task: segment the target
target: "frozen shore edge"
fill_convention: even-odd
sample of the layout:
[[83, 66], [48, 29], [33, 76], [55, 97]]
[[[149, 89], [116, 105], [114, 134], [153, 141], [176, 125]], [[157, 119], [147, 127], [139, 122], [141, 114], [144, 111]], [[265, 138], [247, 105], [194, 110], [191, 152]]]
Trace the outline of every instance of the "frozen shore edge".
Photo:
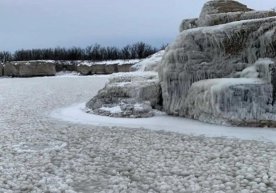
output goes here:
[[73, 123], [86, 125], [103, 126], [113, 127], [114, 126], [118, 127], [135, 128], [135, 129], [140, 128], [151, 129], [149, 130], [160, 131], [175, 132], [183, 134], [199, 136], [203, 135], [207, 137], [216, 137], [235, 138], [245, 140], [253, 140], [267, 142], [271, 142], [276, 143], [276, 128], [263, 128], [241, 127], [223, 126], [210, 124], [184, 118], [169, 116], [164, 113], [159, 113], [155, 116], [150, 118], [117, 118], [102, 116], [91, 114], [85, 112], [85, 103], [79, 103], [81, 104], [76, 104], [66, 107], [57, 109], [50, 113], [50, 117], [63, 121]]

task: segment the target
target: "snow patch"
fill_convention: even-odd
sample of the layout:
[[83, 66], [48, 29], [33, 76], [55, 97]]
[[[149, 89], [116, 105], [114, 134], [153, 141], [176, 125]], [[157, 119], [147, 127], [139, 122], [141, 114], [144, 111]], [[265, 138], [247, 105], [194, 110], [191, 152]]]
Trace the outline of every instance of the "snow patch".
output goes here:
[[230, 86], [246, 84], [263, 84], [266, 82], [262, 80], [257, 78], [221, 78], [219, 79], [213, 79], [203, 80], [193, 83], [193, 86], [197, 87], [206, 88], [211, 88], [211, 90], [221, 90]]
[[122, 111], [120, 106], [115, 106], [113, 107], [101, 107], [100, 110], [107, 111], [111, 113], [112, 114], [121, 113]]
[[134, 71], [136, 72], [132, 72], [122, 73], [123, 72], [118, 73], [114, 73], [111, 75], [110, 76], [111, 80], [112, 78], [125, 77], [139, 77], [146, 78], [150, 76], [154, 76], [154, 77], [158, 76], [158, 73], [157, 72], [149, 71], [145, 72], [141, 71]]
[[58, 72], [57, 71], [56, 76], [63, 77], [70, 77], [75, 76], [73, 77], [78, 76], [81, 74], [77, 72], [72, 71], [74, 72], [70, 71], [60, 71], [62, 72]]
[[[261, 58], [257, 60], [253, 65], [246, 68], [241, 72], [238, 72], [237, 75], [242, 78], [262, 78], [268, 81], [271, 81], [270, 73], [269, 69], [269, 65], [274, 64], [274, 61], [270, 58]], [[260, 71], [262, 71], [263, 74], [260, 74]], [[260, 77], [261, 76], [263, 77]]]
[[161, 62], [163, 56], [165, 52], [165, 50], [162, 50], [152, 55], [145, 59], [144, 59], [140, 62], [139, 62], [132, 66], [133, 71], [134, 70], [141, 71], [147, 71], [147, 67], [149, 67], [153, 65], [156, 65]]
[[246, 78], [258, 78], [259, 73], [257, 72], [256, 67], [257, 66], [251, 66], [249, 67], [244, 69], [240, 74], [241, 77]]
[[129, 60], [114, 60], [100, 61], [94, 62], [96, 61], [79, 61], [75, 62], [80, 66], [81, 65], [89, 66], [98, 65], [113, 65], [117, 64], [118, 65], [131, 64], [135, 64], [141, 61], [140, 59], [133, 59]]
[[134, 107], [136, 111], [140, 111], [144, 109], [142, 105], [143, 104], [137, 103], [134, 105]]

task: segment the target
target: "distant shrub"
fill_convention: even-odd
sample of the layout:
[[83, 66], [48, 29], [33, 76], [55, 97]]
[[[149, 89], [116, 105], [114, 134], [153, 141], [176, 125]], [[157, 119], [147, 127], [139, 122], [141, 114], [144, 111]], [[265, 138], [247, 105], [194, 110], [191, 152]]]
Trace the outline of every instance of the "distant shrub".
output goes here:
[[11, 61], [12, 59], [12, 54], [10, 52], [2, 51], [4, 52], [0, 52], [0, 61], [2, 62]]
[[9, 61], [15, 61], [38, 60], [87, 60], [100, 61], [105, 60], [128, 59], [138, 59], [145, 58], [157, 52], [159, 49], [156, 48], [143, 42], [138, 42], [131, 45], [127, 45], [122, 48], [112, 47], [104, 47], [98, 44], [91, 45], [83, 49], [78, 47], [67, 48], [63, 48], [57, 47], [58, 48], [36, 49], [24, 49], [15, 51], [13, 54], [9, 52], [0, 52], [0, 59], [2, 62]]

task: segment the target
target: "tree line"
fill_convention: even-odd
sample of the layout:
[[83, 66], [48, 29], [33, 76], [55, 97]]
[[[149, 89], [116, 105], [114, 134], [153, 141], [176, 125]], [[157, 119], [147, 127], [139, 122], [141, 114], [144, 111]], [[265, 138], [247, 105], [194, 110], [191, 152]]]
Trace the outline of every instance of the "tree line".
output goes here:
[[156, 48], [143, 42], [138, 42], [131, 45], [127, 45], [122, 48], [112, 47], [104, 47], [98, 44], [91, 45], [85, 48], [74, 47], [70, 48], [64, 48], [56, 47], [58, 48], [36, 49], [26, 49], [18, 50], [13, 53], [4, 51], [0, 52], [0, 61], [4, 62], [9, 61], [17, 61], [40, 60], [86, 60], [101, 61], [105, 60], [128, 59], [138, 59], [145, 58], [155, 53], [159, 50], [164, 48], [164, 45], [159, 49]]

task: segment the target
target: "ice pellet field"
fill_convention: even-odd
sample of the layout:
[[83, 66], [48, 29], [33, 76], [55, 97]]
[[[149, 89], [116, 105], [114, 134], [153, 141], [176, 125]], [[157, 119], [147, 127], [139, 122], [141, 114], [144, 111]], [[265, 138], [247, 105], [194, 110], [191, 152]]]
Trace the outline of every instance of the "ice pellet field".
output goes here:
[[0, 78], [0, 127], [1, 131], [0, 140], [0, 193], [69, 193], [80, 192], [84, 193], [127, 192], [151, 192], [170, 193], [174, 192], [219, 193], [248, 193], [252, 192], [276, 193], [276, 145], [272, 142], [267, 142], [229, 138], [194, 136], [171, 132], [142, 129], [130, 129], [116, 126], [110, 127], [102, 127], [68, 122], [56, 119], [49, 115], [56, 109], [66, 107], [74, 104], [86, 102], [102, 88], [107, 80], [107, 76], [91, 76], [87, 77], [47, 77], [22, 79], [16, 78]]

